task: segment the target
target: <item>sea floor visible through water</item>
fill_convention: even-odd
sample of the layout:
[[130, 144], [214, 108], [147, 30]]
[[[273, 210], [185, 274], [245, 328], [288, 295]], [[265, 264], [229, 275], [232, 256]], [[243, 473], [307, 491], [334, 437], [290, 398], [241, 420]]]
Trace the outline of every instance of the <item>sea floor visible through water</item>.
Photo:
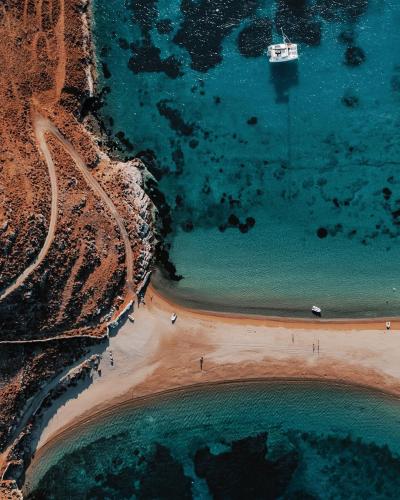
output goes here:
[[[171, 211], [171, 231], [167, 237], [171, 260], [182, 280], [156, 283], [172, 297], [208, 309], [226, 308], [298, 316], [309, 314], [310, 305], [318, 304], [329, 317], [399, 315], [400, 305], [400, 244], [399, 131], [400, 119], [400, 3], [394, 0], [311, 1], [267, 0], [207, 0], [189, 1], [167, 0], [94, 0], [94, 29], [103, 105], [99, 112], [108, 135], [121, 146], [120, 156], [140, 155], [157, 178]], [[270, 65], [266, 55], [267, 44], [280, 38], [280, 27], [299, 46], [300, 58], [297, 64]]]
[[28, 472], [24, 489], [28, 498], [64, 499], [71, 498], [101, 499], [164, 498], [268, 498], [299, 499], [398, 498], [400, 493], [400, 400], [391, 396], [352, 386], [314, 382], [278, 381], [220, 384], [179, 390], [119, 406], [95, 417], [89, 422], [71, 430], [39, 450]]

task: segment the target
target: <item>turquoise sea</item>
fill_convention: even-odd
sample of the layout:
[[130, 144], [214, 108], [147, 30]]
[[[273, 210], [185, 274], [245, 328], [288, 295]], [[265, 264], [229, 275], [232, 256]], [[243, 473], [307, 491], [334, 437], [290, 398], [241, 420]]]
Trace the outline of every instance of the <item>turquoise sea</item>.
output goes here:
[[181, 390], [126, 404], [98, 416], [94, 421], [83, 425], [48, 446], [33, 462], [28, 472], [25, 490], [29, 499], [189, 499], [262, 499], [398, 499], [400, 494], [400, 401], [390, 396], [356, 387], [313, 382], [282, 382], [235, 383]]
[[[139, 154], [159, 179], [159, 186], [171, 211], [167, 219], [170, 256], [181, 281], [165, 280], [159, 273], [154, 282], [179, 301], [211, 309], [242, 310], [274, 314], [307, 315], [312, 304], [320, 305], [328, 317], [399, 315], [400, 268], [394, 264], [399, 260], [400, 196], [398, 173], [400, 158], [399, 126], [400, 122], [400, 4], [395, 0], [94, 0], [95, 36], [97, 47], [102, 107], [99, 112], [109, 137], [119, 144], [121, 157]], [[278, 41], [281, 27], [293, 42], [299, 42], [299, 63], [270, 66], [265, 49], [272, 40]]]

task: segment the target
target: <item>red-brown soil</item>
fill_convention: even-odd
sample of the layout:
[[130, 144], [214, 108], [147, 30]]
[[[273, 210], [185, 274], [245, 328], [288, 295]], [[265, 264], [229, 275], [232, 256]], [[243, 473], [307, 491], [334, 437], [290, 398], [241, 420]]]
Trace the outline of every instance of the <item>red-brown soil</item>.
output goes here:
[[[111, 160], [99, 147], [95, 136], [88, 131], [89, 117], [83, 118], [81, 111], [92, 95], [91, 83], [92, 59], [87, 0], [9, 0], [0, 4], [0, 155], [0, 341], [32, 340], [86, 334], [101, 337], [112, 314], [133, 296], [147, 269], [153, 251], [153, 238], [151, 232], [153, 206], [142, 190], [142, 165], [137, 160], [124, 165]], [[85, 340], [77, 338], [30, 345], [1, 345], [0, 360], [0, 453], [12, 438], [12, 427], [27, 398], [33, 395], [38, 386], [83, 352]]]

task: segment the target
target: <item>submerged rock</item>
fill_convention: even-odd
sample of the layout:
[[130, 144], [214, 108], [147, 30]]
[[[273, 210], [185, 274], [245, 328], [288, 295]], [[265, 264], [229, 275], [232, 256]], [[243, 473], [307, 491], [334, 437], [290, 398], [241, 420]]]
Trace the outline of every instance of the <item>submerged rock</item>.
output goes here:
[[194, 460], [196, 474], [201, 478], [205, 479], [213, 499], [227, 499], [236, 500], [248, 498], [261, 498], [270, 499], [277, 498], [284, 494], [298, 464], [298, 455], [294, 450], [274, 461], [266, 459], [267, 451], [266, 443], [267, 433], [261, 433], [256, 436], [245, 438], [231, 443], [231, 450], [217, 455], [212, 454], [208, 447], [200, 449], [196, 452]]
[[262, 56], [264, 52], [271, 43], [272, 39], [272, 24], [269, 18], [261, 18], [255, 20], [241, 31], [238, 36], [237, 43], [239, 51], [244, 57], [257, 57]]
[[176, 207], [178, 207], [182, 208], [184, 204], [184, 199], [182, 195], [178, 194], [177, 194], [175, 199]]
[[102, 64], [102, 69], [104, 77], [104, 78], [109, 79], [111, 77], [111, 73], [106, 62], [102, 61], [101, 66]]
[[177, 274], [177, 270], [176, 267], [170, 259], [169, 253], [168, 249], [164, 246], [160, 246], [156, 251], [156, 255], [157, 261], [161, 264], [162, 268], [167, 275], [170, 280], [175, 281], [179, 281], [183, 279], [182, 275]]
[[154, 176], [157, 181], [161, 180], [166, 171], [162, 169], [158, 163], [156, 153], [150, 149], [145, 149], [147, 150], [139, 151], [135, 156], [140, 159], [145, 165], [148, 171]]
[[320, 44], [322, 35], [321, 24], [314, 14], [313, 10], [306, 0], [278, 0], [275, 18], [275, 25], [279, 32], [282, 27], [287, 36], [294, 41], [312, 46], [316, 46]]
[[254, 227], [254, 226], [256, 222], [254, 218], [252, 217], [248, 217], [247, 216], [246, 221], [247, 226], [251, 228]]
[[324, 19], [331, 22], [338, 21], [343, 21], [343, 19], [347, 19], [348, 21], [353, 22], [367, 11], [369, 0], [334, 0], [336, 1], [328, 0], [318, 0], [315, 11]]
[[171, 157], [176, 167], [175, 174], [180, 176], [183, 172], [185, 161], [184, 154], [180, 146], [178, 145], [172, 152]]
[[191, 220], [187, 220], [182, 226], [182, 228], [185, 232], [189, 232], [193, 231], [194, 227], [193, 222]]
[[255, 125], [259, 122], [258, 121], [257, 117], [253, 117], [255, 116], [252, 117], [247, 120], [247, 124], [250, 125]]
[[346, 92], [343, 96], [341, 100], [342, 104], [346, 106], [346, 107], [353, 108], [357, 107], [359, 104], [359, 98], [355, 95], [352, 94], [348, 92]]
[[388, 187], [384, 187], [382, 190], [383, 195], [385, 200], [389, 200], [392, 194], [392, 192]]
[[172, 55], [164, 59], [161, 58], [161, 50], [147, 41], [145, 44], [141, 45], [131, 44], [130, 46], [133, 53], [132, 57], [128, 60], [128, 68], [136, 74], [143, 72], [163, 72], [170, 78], [175, 79], [183, 74], [181, 71], [181, 62], [176, 57]]
[[176, 131], [180, 135], [187, 136], [191, 136], [194, 131], [194, 123], [188, 123], [184, 121], [181, 114], [179, 110], [170, 106], [170, 101], [166, 99], [162, 99], [157, 103], [157, 107], [159, 114], [167, 119], [169, 123], [171, 128]]
[[400, 65], [396, 65], [394, 69], [393, 75], [390, 82], [391, 84], [391, 88], [394, 93], [400, 93]]
[[228, 221], [229, 225], [234, 226], [238, 226], [240, 221], [239, 222], [239, 218], [236, 215], [232, 214], [231, 214], [228, 219]]
[[147, 36], [157, 20], [158, 12], [157, 4], [158, 0], [133, 0], [126, 3], [128, 8], [132, 10], [133, 12], [135, 22], [140, 26], [143, 37]]
[[242, 21], [254, 13], [258, 7], [258, 0], [201, 0], [196, 2], [191, 2], [185, 1], [181, 2], [181, 11], [183, 20], [173, 40], [179, 46], [186, 48], [191, 58], [191, 67], [197, 71], [206, 72], [211, 68], [222, 62], [222, 43], [225, 37], [231, 33]]
[[173, 31], [173, 27], [171, 19], [161, 19], [163, 20], [159, 20], [156, 24], [157, 32], [160, 34], [168, 34], [172, 32]]
[[133, 151], [134, 147], [133, 145], [127, 137], [126, 139], [125, 133], [122, 131], [118, 131], [115, 135], [127, 150], [128, 151]]
[[365, 62], [366, 57], [365, 53], [363, 49], [359, 47], [349, 47], [346, 49], [345, 56], [345, 63], [347, 66], [351, 66], [355, 67], [360, 65]]
[[123, 38], [119, 38], [118, 40], [118, 44], [120, 48], [124, 50], [128, 50], [130, 45], [129, 46], [129, 42], [125, 39]]
[[352, 45], [354, 44], [355, 36], [354, 31], [351, 29], [346, 29], [339, 34], [338, 39], [339, 42], [348, 45]]

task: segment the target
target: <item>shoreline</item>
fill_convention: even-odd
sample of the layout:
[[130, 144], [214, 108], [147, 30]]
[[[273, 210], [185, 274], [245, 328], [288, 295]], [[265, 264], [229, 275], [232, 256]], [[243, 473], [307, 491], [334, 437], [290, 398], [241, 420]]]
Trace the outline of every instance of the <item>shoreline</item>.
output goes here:
[[247, 317], [251, 317], [273, 321], [295, 322], [307, 322], [311, 323], [318, 321], [326, 324], [330, 323], [334, 324], [339, 323], [356, 323], [365, 324], [371, 322], [400, 321], [400, 316], [391, 312], [386, 315], [372, 315], [363, 314], [359, 315], [356, 311], [350, 312], [346, 315], [342, 315], [335, 310], [328, 311], [328, 316], [323, 312], [323, 318], [313, 317], [310, 308], [298, 309], [294, 309], [273, 307], [247, 306], [229, 305], [223, 302], [208, 302], [200, 297], [195, 297], [185, 298], [176, 292], [173, 281], [164, 276], [162, 269], [156, 267], [153, 271], [152, 287], [169, 302], [185, 309], [193, 311], [198, 311], [209, 315], [220, 316], [231, 316], [236, 318]]
[[178, 310], [189, 312], [194, 315], [206, 317], [213, 317], [219, 319], [223, 319], [229, 322], [237, 322], [244, 321], [251, 324], [264, 324], [269, 326], [296, 327], [301, 327], [315, 329], [331, 327], [337, 329], [368, 329], [386, 328], [385, 321], [391, 321], [391, 328], [400, 327], [400, 316], [361, 318], [328, 318], [284, 316], [263, 315], [259, 314], [213, 310], [191, 307], [187, 305], [177, 302], [161, 289], [150, 282], [148, 289], [154, 294], [158, 295], [165, 303]]
[[35, 459], [39, 458], [50, 447], [57, 442], [70, 435], [79, 427], [94, 423], [114, 413], [116, 410], [126, 408], [138, 408], [146, 406], [146, 403], [176, 394], [182, 392], [206, 391], [221, 387], [227, 387], [251, 384], [286, 384], [312, 384], [330, 387], [338, 386], [351, 388], [356, 390], [376, 393], [383, 397], [388, 397], [396, 399], [400, 401], [400, 392], [394, 392], [344, 380], [324, 378], [272, 377], [255, 377], [257, 378], [235, 379], [230, 379], [185, 385], [174, 387], [157, 392], [135, 397], [127, 398], [98, 410], [91, 413], [79, 420], [75, 421], [61, 429], [60, 432], [52, 436], [44, 445], [40, 447], [35, 455]]

